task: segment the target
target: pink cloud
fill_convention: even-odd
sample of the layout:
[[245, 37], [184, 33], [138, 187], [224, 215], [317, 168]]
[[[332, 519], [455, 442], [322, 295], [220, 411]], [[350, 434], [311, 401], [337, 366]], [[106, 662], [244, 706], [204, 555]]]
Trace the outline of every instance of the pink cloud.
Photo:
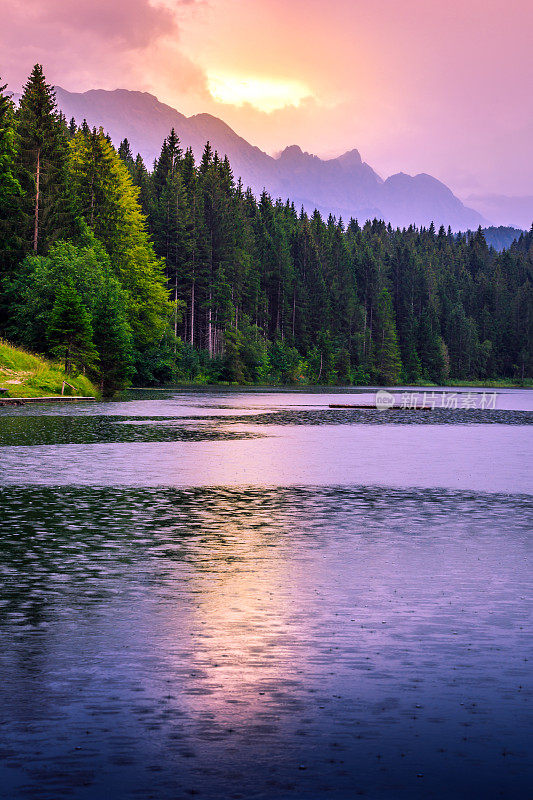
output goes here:
[[64, 31], [68, 29], [77, 32], [92, 33], [102, 40], [127, 48], [144, 47], [157, 37], [177, 30], [174, 16], [168, 8], [154, 7], [146, 0], [92, 0], [92, 2], [72, 2], [65, 0], [29, 0], [36, 10], [37, 18], [44, 25], [59, 25]]
[[[206, 110], [224, 119], [243, 136], [272, 153], [295, 141], [308, 151], [331, 155], [356, 147], [383, 176], [396, 171], [430, 172], [465, 194], [471, 191], [530, 194], [533, 183], [532, 132], [533, 63], [530, 42], [533, 19], [531, 0], [330, 0], [67, 0], [3, 0], [0, 33], [0, 77], [18, 90], [35, 62], [43, 63], [49, 81], [72, 91], [118, 87], [150, 91], [188, 115]], [[265, 116], [252, 108], [217, 104], [206, 90], [205, 71], [215, 69], [232, 73], [302, 81], [312, 92], [312, 101]]]
[[[180, 53], [179, 46], [179, 29], [173, 8], [160, 5], [155, 6], [148, 0], [35, 0], [8, 0], [0, 33], [0, 48], [2, 52], [2, 75], [18, 90], [35, 62], [41, 62], [50, 81], [74, 90], [93, 87], [110, 88], [126, 85], [132, 88], [145, 88], [143, 75], [150, 70], [151, 63], [158, 63], [161, 56], [160, 50], [167, 51], [168, 61], [172, 59], [175, 70], [180, 70], [178, 84], [182, 90], [203, 85], [203, 72]], [[191, 0], [177, 0], [174, 6], [188, 5]]]

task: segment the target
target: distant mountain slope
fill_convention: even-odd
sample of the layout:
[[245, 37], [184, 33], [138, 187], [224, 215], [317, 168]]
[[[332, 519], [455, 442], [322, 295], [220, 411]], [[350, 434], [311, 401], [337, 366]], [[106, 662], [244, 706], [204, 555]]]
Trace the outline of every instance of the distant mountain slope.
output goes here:
[[273, 158], [241, 137], [221, 120], [208, 114], [187, 117], [171, 107], [160, 102], [151, 94], [121, 89], [112, 91], [91, 90], [81, 94], [71, 93], [56, 87], [58, 105], [69, 119], [73, 116], [79, 124], [85, 118], [90, 126], [103, 126], [117, 146], [125, 136], [129, 139], [133, 152], [140, 152], [147, 166], [151, 166], [160, 151], [162, 141], [174, 126], [183, 146], [191, 146], [196, 157], [200, 157], [207, 139], [221, 155], [228, 154], [235, 175], [257, 194], [265, 188], [275, 197], [291, 198], [298, 207], [302, 205], [310, 212], [317, 208], [325, 215], [332, 213], [347, 220], [352, 216], [362, 221], [376, 216], [390, 222], [395, 226], [442, 224], [456, 230], [474, 229], [487, 222], [479, 213], [465, 206], [443, 183], [428, 175], [422, 174], [414, 176], [399, 173], [384, 180], [363, 160], [357, 150], [352, 150], [337, 158], [325, 160], [304, 152], [296, 145], [288, 146], [277, 158]]
[[501, 226], [497, 227], [492, 226], [482, 230], [487, 244], [499, 252], [510, 248], [514, 241], [519, 239], [521, 234], [527, 232], [518, 228]]
[[85, 118], [90, 126], [101, 126], [109, 133], [116, 146], [126, 136], [129, 140], [134, 154], [139, 152], [150, 169], [159, 154], [163, 140], [174, 126], [184, 147], [191, 146], [197, 161], [201, 157], [206, 141], [210, 141], [214, 149], [229, 156], [236, 176], [246, 174], [248, 183], [252, 182], [254, 190], [267, 184], [261, 177], [267, 175], [275, 162], [271, 157], [239, 136], [223, 121], [208, 114], [199, 114], [188, 118], [176, 110], [160, 102], [152, 94], [120, 89], [112, 91], [91, 90], [81, 94], [70, 93], [56, 86], [57, 104], [69, 120], [73, 116], [80, 124]]
[[521, 229], [529, 230], [533, 223], [533, 195], [518, 196], [493, 195], [472, 195], [466, 199], [496, 225], [517, 227]]

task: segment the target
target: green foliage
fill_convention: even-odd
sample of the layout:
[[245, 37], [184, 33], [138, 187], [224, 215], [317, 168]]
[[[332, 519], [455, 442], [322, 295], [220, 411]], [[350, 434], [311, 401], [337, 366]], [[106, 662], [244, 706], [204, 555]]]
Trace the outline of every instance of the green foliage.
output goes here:
[[181, 381], [257, 383], [382, 384], [511, 379], [526, 385], [533, 372], [533, 229], [500, 253], [488, 246], [482, 230], [456, 235], [442, 228], [394, 230], [379, 219], [360, 224], [298, 212], [290, 201], [274, 200], [265, 192], [257, 199], [234, 180], [228, 158], [221, 159], [208, 142], [198, 166], [190, 149], [184, 152], [173, 129], [165, 139], [152, 173], [124, 139], [117, 152], [104, 131], [66, 123], [56, 111], [53, 89], [46, 83], [41, 67], [36, 65], [25, 87], [19, 110], [15, 112], [2, 87], [0, 98], [0, 333], [45, 354], [67, 346], [73, 360], [90, 367], [104, 392], [112, 392], [130, 382], [151, 384]]
[[25, 86], [16, 116], [18, 144], [15, 166], [16, 175], [23, 190], [20, 207], [22, 220], [20, 233], [25, 251], [45, 252], [48, 246], [62, 236], [68, 236], [76, 233], [76, 220], [71, 200], [68, 167], [68, 130], [57, 112], [53, 88], [46, 82], [41, 66], [36, 64]]
[[161, 384], [168, 384], [176, 382], [179, 378], [179, 368], [181, 352], [181, 342], [177, 342], [171, 331], [168, 327], [159, 341], [147, 346], [135, 354], [135, 375], [136, 385], [147, 386]]
[[131, 329], [127, 321], [126, 312], [126, 298], [117, 281], [113, 280], [107, 276], [95, 301], [92, 313], [92, 320], [94, 328], [94, 342], [98, 355], [98, 372], [101, 390], [104, 394], [109, 395], [122, 388], [128, 383], [134, 372], [133, 361], [133, 339]]
[[336, 359], [336, 367], [337, 383], [340, 385], [350, 385], [352, 381], [350, 355], [348, 349], [344, 348], [338, 352]]
[[245, 325], [241, 331], [240, 356], [243, 364], [243, 368], [246, 381], [250, 383], [265, 383], [268, 379], [270, 367], [268, 352], [268, 346], [263, 336], [261, 331], [257, 326]]
[[108, 257], [103, 248], [90, 232], [86, 231], [84, 238], [86, 244], [83, 248], [61, 241], [52, 246], [47, 256], [28, 256], [24, 262], [19, 277], [17, 300], [14, 310], [14, 326], [21, 341], [28, 346], [52, 355], [57, 344], [51, 336], [51, 328], [58, 299], [65, 288], [71, 289], [80, 300], [82, 316], [86, 314], [94, 331], [94, 343], [98, 353], [98, 359], [91, 362], [92, 373], [99, 381], [103, 391], [108, 392], [125, 385], [132, 373], [133, 354], [132, 349], [132, 335], [127, 319], [127, 296], [112, 272]]
[[66, 375], [61, 365], [34, 355], [20, 348], [16, 348], [0, 339], [0, 385], [8, 389], [8, 397], [27, 397], [60, 395], [62, 391], [66, 394], [84, 396], [95, 396], [97, 392], [94, 386], [85, 375]]
[[352, 373], [352, 382], [354, 386], [363, 385], [363, 386], [371, 384], [371, 379], [370, 374], [366, 372], [361, 365]]
[[230, 328], [225, 331], [225, 344], [223, 362], [223, 370], [222, 379], [229, 382], [244, 383], [244, 365], [241, 356], [242, 338], [240, 332]]
[[13, 270], [21, 256], [21, 250], [22, 244], [20, 236], [22, 219], [20, 206], [22, 195], [20, 184], [16, 176], [16, 168], [15, 163], [17, 151], [13, 103], [5, 93], [6, 85], [2, 85], [0, 89], [0, 330], [4, 329], [9, 319], [10, 314], [8, 289]]
[[[267, 345], [258, 327], [247, 325], [241, 331], [233, 328], [227, 329], [225, 333], [225, 345], [224, 350], [222, 379], [229, 382], [246, 383], [259, 383], [266, 382], [269, 376], [270, 365]], [[285, 375], [281, 368], [278, 376]]]
[[391, 297], [387, 290], [383, 290], [379, 295], [376, 316], [374, 347], [374, 370], [377, 382], [385, 385], [397, 383], [399, 379], [402, 366], [397, 337], [394, 314]]
[[63, 359], [65, 375], [69, 376], [74, 366], [82, 369], [89, 368], [94, 368], [98, 355], [93, 343], [93, 331], [89, 315], [77, 291], [69, 285], [62, 285], [57, 292], [47, 329], [47, 337], [50, 344], [51, 353]]
[[280, 339], [276, 339], [271, 344], [269, 350], [270, 375], [275, 383], [287, 384], [303, 382], [305, 377], [303, 367], [298, 350]]
[[101, 129], [90, 132], [78, 131], [70, 143], [70, 166], [73, 182], [73, 187], [79, 211], [97, 238], [104, 246], [110, 258], [114, 273], [127, 295], [128, 307], [128, 321], [139, 347], [148, 346], [160, 338], [165, 329], [171, 310], [163, 280], [162, 263], [156, 258], [146, 228], [146, 221], [138, 202], [139, 189], [133, 185], [130, 173]]
[[15, 176], [16, 140], [13, 103], [5, 93], [6, 85], [2, 85], [0, 89], [0, 281], [11, 266], [11, 260], [18, 245], [15, 234], [16, 223], [19, 219], [19, 213], [18, 202], [22, 193], [19, 182]]
[[337, 383], [337, 374], [335, 370], [335, 347], [329, 330], [318, 332], [316, 345], [308, 352], [307, 361], [307, 375], [311, 382], [317, 384]]
[[442, 340], [436, 332], [434, 322], [429, 311], [426, 310], [423, 314], [420, 321], [418, 332], [418, 350], [420, 357], [422, 379], [440, 385], [445, 383], [447, 375], [446, 363], [445, 356], [442, 345]]

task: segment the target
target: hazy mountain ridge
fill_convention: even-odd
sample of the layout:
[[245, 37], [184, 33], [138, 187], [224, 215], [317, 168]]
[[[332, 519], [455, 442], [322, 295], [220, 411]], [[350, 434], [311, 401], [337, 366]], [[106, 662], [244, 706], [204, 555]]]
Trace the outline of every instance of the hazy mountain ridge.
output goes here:
[[529, 230], [533, 223], [533, 195], [513, 196], [491, 194], [467, 196], [466, 201], [472, 203], [481, 213], [500, 227], [515, 227], [520, 229]]
[[498, 226], [500, 227], [491, 226], [482, 230], [487, 244], [499, 252], [509, 249], [515, 241], [519, 239], [521, 235], [527, 232], [527, 231], [513, 227]]
[[389, 221], [395, 226], [442, 224], [456, 230], [472, 229], [487, 223], [481, 214], [463, 204], [446, 185], [429, 175], [421, 174], [413, 176], [398, 173], [383, 180], [361, 157], [355, 148], [336, 158], [325, 160], [305, 152], [297, 145], [290, 145], [276, 159], [248, 142], [221, 120], [209, 114], [199, 114], [187, 117], [149, 93], [119, 89], [113, 91], [91, 90], [84, 93], [72, 93], [56, 87], [58, 106], [69, 120], [73, 116], [79, 124], [85, 118], [90, 126], [102, 126], [110, 135], [116, 146], [127, 136], [134, 153], [139, 151], [149, 167], [160, 152], [162, 142], [173, 126], [184, 147], [191, 146], [196, 158], [200, 157], [207, 139], [221, 155], [228, 155], [235, 175], [258, 195], [265, 188], [274, 197], [289, 198], [310, 212], [317, 208], [326, 215], [332, 213], [347, 220], [352, 216], [362, 220], [375, 216]]

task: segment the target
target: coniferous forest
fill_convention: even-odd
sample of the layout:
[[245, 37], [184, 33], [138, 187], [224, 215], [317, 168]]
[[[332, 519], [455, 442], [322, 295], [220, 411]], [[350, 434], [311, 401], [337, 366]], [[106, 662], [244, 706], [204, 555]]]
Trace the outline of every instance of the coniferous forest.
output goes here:
[[265, 191], [259, 199], [234, 179], [229, 162], [206, 146], [199, 164], [171, 130], [154, 165], [145, 165], [125, 139], [116, 151], [106, 133], [65, 119], [56, 108], [53, 88], [47, 84], [41, 66], [35, 65], [16, 108], [5, 85], [0, 89], [0, 336], [36, 352], [61, 359], [67, 373], [86, 372], [108, 393], [129, 384], [144, 385], [185, 381], [254, 383], [381, 384], [507, 379], [521, 382], [532, 377], [533, 229], [500, 254], [487, 246], [481, 230], [461, 236], [441, 228], [395, 230], [381, 221], [358, 222], [305, 214], [289, 201], [272, 199]]

